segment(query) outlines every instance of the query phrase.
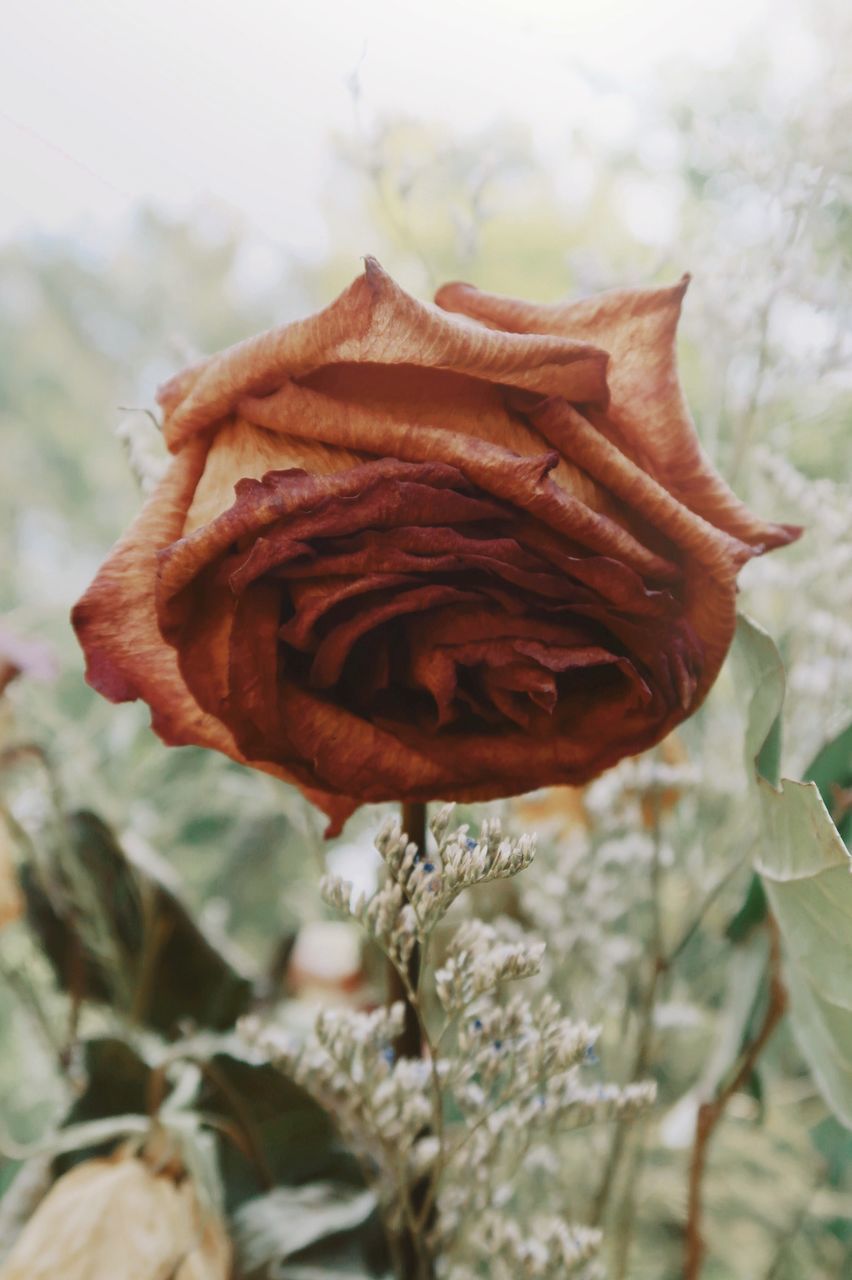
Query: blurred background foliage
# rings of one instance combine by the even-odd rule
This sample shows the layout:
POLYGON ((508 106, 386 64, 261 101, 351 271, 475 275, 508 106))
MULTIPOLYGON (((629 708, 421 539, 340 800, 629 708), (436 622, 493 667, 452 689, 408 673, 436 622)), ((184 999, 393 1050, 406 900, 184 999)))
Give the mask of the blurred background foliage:
MULTIPOLYGON (((590 81, 584 120, 566 127, 560 165, 543 161, 524 125, 507 118, 475 133, 416 118, 374 118, 353 72, 353 130, 328 142, 335 158, 323 213, 332 251, 300 263, 265 250, 257 271, 246 230, 232 212, 214 203, 184 220, 143 206, 120 236, 97 248, 64 238, 25 236, 0 248, 1 609, 4 628, 46 645, 56 658, 53 678, 17 680, 6 695, 6 743, 36 743, 45 754, 6 759, 4 792, 23 833, 10 847, 62 848, 98 820, 68 815, 90 810, 118 833, 130 857, 153 874, 160 899, 225 967, 233 1004, 223 1022, 192 1009, 189 1026, 227 1026, 249 987, 258 995, 278 991, 287 951, 301 923, 324 915, 315 886, 326 855, 343 874, 369 878, 377 810, 357 814, 335 846, 324 848, 319 817, 282 784, 195 749, 167 751, 150 732, 144 706, 111 707, 86 688, 67 611, 141 500, 127 453, 156 469, 163 450, 150 411, 156 385, 188 359, 318 307, 352 279, 367 251, 420 297, 453 277, 543 301, 624 284, 666 283, 692 271, 681 337, 682 375, 704 445, 743 499, 763 514, 808 526, 801 543, 743 573, 743 606, 776 636, 790 671, 785 773, 797 777, 852 718, 852 462, 850 106, 831 53, 842 29, 821 8, 813 18, 826 66, 819 93, 793 103, 779 90, 777 70, 752 46, 722 75, 686 65, 669 66, 630 130, 606 130, 608 86, 590 81)), ((727 1029, 738 1027, 737 989, 763 973, 750 931, 734 945, 724 931, 747 894, 754 834, 745 806, 737 699, 725 674, 706 707, 644 772, 632 764, 595 784, 583 802, 555 792, 507 807, 514 826, 542 829, 541 880, 510 904, 549 940, 553 983, 570 1010, 636 1034, 643 1068, 660 1081, 662 1116, 624 1140, 604 1220, 612 1229, 612 1276, 628 1275, 620 1241, 636 1236, 630 1276, 678 1276, 690 1098, 727 1029), (670 950, 683 945, 655 998, 653 1022, 641 1030, 650 946, 670 950)), ((820 1097, 785 1026, 746 1093, 737 1093, 711 1153, 707 1280, 834 1280, 852 1269, 852 1143, 820 1097)), ((84 945, 103 967, 75 995, 66 940, 49 931, 50 894, 37 929, 12 919, 0 932, 0 1117, 17 1144, 36 1141, 74 1106, 88 1115, 85 1037, 123 1036, 127 1017, 146 1035, 175 1036, 174 1013, 127 1008, 118 990, 97 991, 104 974, 132 971, 135 906, 116 891, 71 913, 97 923, 84 945), (109 940, 132 953, 115 962, 109 940)), ((556 1182, 578 1217, 590 1206, 587 1149, 560 1154, 556 1182)), ((852 782, 845 756, 834 776, 838 822, 852 782)), ((611 1134, 590 1139, 602 1171, 612 1157, 611 1134)), ((530 1183, 532 1199, 554 1180, 546 1159, 530 1183)), ((20 1162, 0 1157, 0 1190, 11 1183, 20 1162)), ((630 1079, 633 1063, 607 1060, 608 1075, 630 1079)))

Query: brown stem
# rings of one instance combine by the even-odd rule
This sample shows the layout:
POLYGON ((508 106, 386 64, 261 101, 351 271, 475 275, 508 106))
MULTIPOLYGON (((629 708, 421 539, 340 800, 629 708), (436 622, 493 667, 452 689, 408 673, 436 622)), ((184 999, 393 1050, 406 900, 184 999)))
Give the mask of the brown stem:
MULTIPOLYGON (((434 1213, 425 1210, 430 1197, 430 1179, 426 1176, 404 1191, 410 1209, 409 1220, 395 1242, 394 1253, 398 1256, 399 1274, 405 1280, 432 1280, 434 1268, 424 1240, 425 1230, 433 1225, 434 1213), (419 1222, 424 1213, 427 1221, 419 1222)), ((411 997, 418 992, 421 964, 420 947, 414 946, 404 978, 392 963, 388 961, 388 1002, 403 1001, 405 1009, 403 1030, 394 1047, 397 1057, 421 1058, 423 1050, 420 1019, 411 997)), ((402 807, 402 827, 410 842, 415 843, 422 857, 426 857, 427 808, 423 802, 403 802, 402 807)))
MULTIPOLYGON (((402 1000, 405 1007, 405 1015, 403 1031, 395 1045, 397 1057, 420 1057, 422 1053, 421 1035, 418 1015, 409 997, 409 990, 416 992, 419 984, 421 959, 419 946, 415 945, 408 963, 407 976, 408 986, 392 963, 388 961, 387 978, 387 996, 389 1004, 402 1000)), ((410 841, 417 845, 421 855, 425 857, 426 845, 426 804, 419 802, 407 802, 402 805, 402 826, 410 841)))
POLYGON ((705 1253, 702 1229, 702 1183, 706 1167, 709 1143, 731 1097, 747 1083, 763 1050, 786 1010, 787 994, 781 978, 780 940, 774 919, 770 916, 768 921, 770 940, 769 969, 770 981, 769 998, 761 1026, 754 1039, 743 1051, 736 1069, 715 1099, 700 1105, 697 1116, 695 1137, 689 1171, 688 1210, 685 1237, 684 1280, 699 1280, 705 1253))

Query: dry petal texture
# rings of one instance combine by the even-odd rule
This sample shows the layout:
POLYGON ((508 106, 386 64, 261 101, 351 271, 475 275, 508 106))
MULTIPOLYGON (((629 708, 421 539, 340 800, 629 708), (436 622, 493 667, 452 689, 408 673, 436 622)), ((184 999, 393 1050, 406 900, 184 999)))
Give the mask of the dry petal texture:
POLYGON ((174 1280, 226 1280, 231 1273, 231 1249, 219 1220, 202 1214, 191 1182, 186 1178, 176 1183, 168 1173, 154 1173, 142 1159, 120 1156, 86 1161, 61 1177, 38 1207, 0 1269, 0 1280, 152 1280, 157 1276, 174 1280))
POLYGON ((364 274, 320 314, 248 340, 177 375, 160 392, 166 438, 176 456, 169 472, 74 611, 92 685, 114 700, 142 697, 152 706, 154 728, 170 743, 201 743, 294 781, 325 809, 336 827, 361 802, 394 799, 485 799, 558 783, 582 783, 621 758, 654 744, 697 707, 714 681, 733 634, 736 572, 749 557, 790 541, 798 531, 757 519, 730 492, 703 456, 676 377, 675 334, 685 287, 615 292, 575 304, 539 307, 450 284, 439 291, 436 306, 419 304, 368 258, 364 274))

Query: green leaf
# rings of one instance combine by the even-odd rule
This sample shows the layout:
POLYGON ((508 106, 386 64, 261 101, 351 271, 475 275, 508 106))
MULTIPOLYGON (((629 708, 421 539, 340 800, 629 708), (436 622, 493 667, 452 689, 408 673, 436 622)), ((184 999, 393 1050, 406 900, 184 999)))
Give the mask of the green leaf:
POLYGON ((41 942, 60 984, 75 995, 111 1004, 131 1019, 168 1035, 183 1021, 217 1029, 229 1028, 248 1007, 252 998, 252 985, 199 926, 172 888, 166 884, 155 866, 142 864, 128 856, 112 831, 98 816, 84 810, 66 817, 67 849, 64 862, 52 869, 52 891, 33 867, 25 866, 22 877, 29 922, 41 942))
MULTIPOLYGON (((70 1108, 63 1123, 64 1130, 126 1114, 146 1115, 148 1110, 148 1088, 152 1069, 130 1045, 116 1038, 106 1037, 86 1040, 83 1045, 83 1064, 86 1076, 86 1087, 70 1108)), ((57 1160, 57 1172, 64 1172, 74 1164, 107 1152, 114 1143, 110 1134, 103 1142, 74 1149, 57 1160)))
MULTIPOLYGON (((852 1190, 852 1134, 829 1115, 811 1130, 811 1140, 826 1162, 825 1179, 828 1186, 842 1192, 852 1190)), ((828 1230, 848 1247, 852 1245, 852 1219, 847 1213, 828 1219, 828 1230)))
POLYGON ((760 876, 755 872, 750 881, 743 903, 730 921, 725 931, 726 937, 735 944, 743 943, 755 928, 766 920, 768 904, 765 891, 760 876))
POLYGON ((246 1200, 277 1185, 297 1185, 326 1178, 363 1189, 363 1178, 356 1159, 343 1147, 328 1114, 299 1086, 271 1064, 224 1052, 214 1054, 203 1066, 203 1079, 196 1105, 204 1115, 216 1117, 240 1138, 238 1143, 223 1134, 219 1139, 219 1157, 228 1210, 232 1212, 246 1200))
POLYGON ((852 839, 852 805, 840 813, 838 803, 839 793, 848 792, 852 787, 852 723, 822 748, 806 770, 805 777, 816 784, 827 808, 836 821, 839 831, 848 847, 852 839))
POLYGON ((785 685, 782 661, 770 637, 751 621, 739 619, 733 650, 735 678, 747 702, 746 759, 761 824, 755 862, 784 943, 786 980, 790 994, 792 1024, 802 1052, 827 1103, 842 1122, 852 1128, 852 862, 815 783, 782 780, 778 786, 780 730, 785 685))

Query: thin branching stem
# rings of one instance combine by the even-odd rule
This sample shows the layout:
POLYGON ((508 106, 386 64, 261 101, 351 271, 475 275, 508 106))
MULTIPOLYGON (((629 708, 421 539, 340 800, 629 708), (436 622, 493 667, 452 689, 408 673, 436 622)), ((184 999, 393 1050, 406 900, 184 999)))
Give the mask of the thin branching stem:
POLYGON ((748 1082, 759 1058, 787 1008, 787 993, 781 977, 780 937, 774 920, 770 915, 768 922, 770 941, 769 964, 769 995, 765 1012, 759 1030, 750 1044, 746 1046, 727 1082, 713 1100, 699 1106, 689 1172, 687 1223, 685 1237, 684 1280, 699 1280, 705 1255, 705 1244, 703 1234, 703 1181, 711 1139, 733 1095, 748 1082))

